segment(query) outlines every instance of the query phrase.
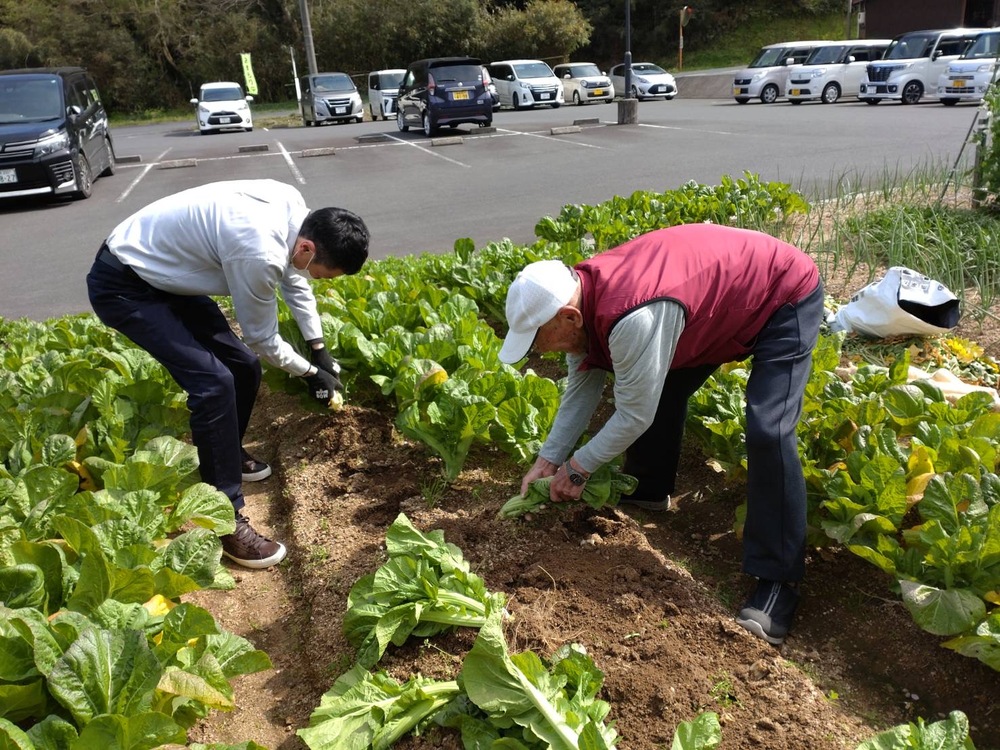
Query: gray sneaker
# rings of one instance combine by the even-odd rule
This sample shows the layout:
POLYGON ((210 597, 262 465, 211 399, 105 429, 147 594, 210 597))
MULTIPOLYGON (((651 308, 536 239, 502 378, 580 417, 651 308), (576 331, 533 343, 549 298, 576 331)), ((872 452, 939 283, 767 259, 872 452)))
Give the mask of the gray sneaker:
POLYGON ((261 481, 271 476, 272 472, 271 467, 267 464, 256 459, 249 454, 245 449, 241 449, 242 453, 242 481, 247 482, 261 481))
POLYGON ((800 595, 795 584, 759 579, 756 589, 737 616, 736 623, 758 637, 774 645, 780 645, 788 633, 799 601, 800 595))
POLYGON ((284 545, 266 538, 255 531, 246 517, 237 511, 236 522, 236 530, 231 534, 225 535, 220 538, 223 546, 223 554, 237 564, 252 569, 262 569, 270 567, 280 562, 286 555, 286 549, 284 545))

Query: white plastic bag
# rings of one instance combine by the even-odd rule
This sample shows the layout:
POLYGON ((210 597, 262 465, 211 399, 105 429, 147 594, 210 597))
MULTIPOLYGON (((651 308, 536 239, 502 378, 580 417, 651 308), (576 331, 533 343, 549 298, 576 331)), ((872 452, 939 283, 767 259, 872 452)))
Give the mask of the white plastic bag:
POLYGON ((883 278, 871 283, 859 291, 828 321, 833 331, 851 331, 879 338, 900 335, 941 335, 957 325, 960 317, 959 303, 955 295, 942 284, 905 267, 890 267, 883 278))

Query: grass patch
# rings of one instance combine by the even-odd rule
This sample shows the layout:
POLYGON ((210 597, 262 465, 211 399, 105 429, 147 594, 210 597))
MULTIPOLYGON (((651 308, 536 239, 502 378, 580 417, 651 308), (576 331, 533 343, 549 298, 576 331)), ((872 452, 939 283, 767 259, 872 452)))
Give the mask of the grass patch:
MULTIPOLYGON (((761 19, 752 24, 744 26, 702 47, 692 49, 685 45, 683 64, 685 71, 710 68, 739 66, 748 64, 762 46, 787 41, 822 39, 839 40, 844 38, 846 29, 846 13, 836 13, 825 16, 810 15, 798 17, 785 17, 761 19)), ((705 20, 699 18, 696 11, 688 27, 690 28, 705 20)), ((672 68, 676 68, 677 56, 665 63, 672 68)))

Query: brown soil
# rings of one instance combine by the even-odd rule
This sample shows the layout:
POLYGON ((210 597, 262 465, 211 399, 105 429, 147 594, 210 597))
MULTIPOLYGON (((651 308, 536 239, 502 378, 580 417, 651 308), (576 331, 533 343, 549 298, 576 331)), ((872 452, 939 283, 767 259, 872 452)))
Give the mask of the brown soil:
MULTIPOLYGON (((471 456, 458 480, 448 487, 441 480, 441 462, 424 448, 401 437, 392 424, 395 414, 378 394, 356 383, 351 405, 339 412, 319 414, 303 411, 297 398, 262 391, 251 429, 250 451, 274 466, 274 477, 247 487, 248 512, 256 527, 285 542, 289 558, 275 569, 257 572, 234 568, 236 591, 203 592, 192 598, 208 607, 225 627, 244 636, 272 656, 274 670, 237 680, 235 712, 215 715, 192 731, 192 741, 236 743, 250 739, 273 749, 302 750, 306 745, 296 736, 335 679, 353 664, 355 653, 340 631, 348 592, 354 581, 384 562, 384 532, 401 511, 421 530, 444 529, 447 540, 459 546, 490 589, 506 593, 512 618, 506 632, 513 651, 531 649, 546 657, 565 641, 582 643, 605 674, 604 692, 624 750, 668 749, 678 723, 710 710, 721 716, 724 750, 850 750, 883 729, 921 717, 932 722, 957 709, 968 715, 978 750, 1000 750, 1000 675, 981 663, 939 646, 942 640, 917 628, 884 574, 845 550, 814 550, 807 561, 807 575, 794 629, 781 647, 771 647, 735 625, 733 616, 754 582, 740 572, 741 550, 732 525, 745 488, 726 485, 694 446, 686 449, 678 477, 678 500, 671 512, 656 514, 620 509, 596 512, 584 507, 560 507, 517 522, 496 519, 497 508, 518 490, 524 469, 496 450, 483 449, 471 456)), ((416 673, 451 679, 475 636, 461 631, 388 651, 380 665, 401 680, 416 673)), ((1000 358, 1000 317, 964 320, 956 334, 979 342, 993 358, 1000 358)), ((450 732, 433 729, 396 745, 403 750, 462 747, 450 732)), ((828 294, 843 301, 868 281, 855 273, 852 278, 824 278, 828 294)), ((546 360, 535 367, 560 378, 558 366, 546 360)))
MULTIPOLYGON (((782 647, 772 647, 736 627, 732 616, 753 583, 740 572, 740 543, 731 529, 743 487, 727 487, 695 448, 687 449, 681 468, 676 509, 664 514, 563 507, 520 521, 497 520, 496 509, 517 491, 523 470, 497 451, 483 450, 470 457, 466 470, 452 486, 442 484, 440 462, 419 445, 402 439, 375 394, 355 393, 354 404, 337 413, 319 414, 303 411, 299 400, 285 394, 261 393, 248 448, 275 468, 274 477, 248 487, 248 512, 257 527, 286 542, 290 555, 278 568, 257 572, 234 568, 236 591, 202 592, 193 599, 208 607, 225 627, 246 637, 272 657, 274 670, 238 680, 235 712, 215 715, 192 732, 200 742, 254 741, 272 748, 305 748, 294 732, 306 725, 323 692, 354 662, 354 650, 340 632, 347 594, 353 582, 382 563, 385 530, 401 511, 422 530, 443 529, 447 539, 460 547, 491 590, 506 592, 513 617, 507 631, 512 648, 549 655, 563 642, 583 643, 606 675, 603 697, 611 703, 623 749, 646 750, 669 747, 677 724, 710 709, 721 716, 724 748, 776 750, 849 748, 887 727, 921 717, 933 721, 958 708, 969 716, 978 749, 1000 748, 1000 678, 985 665, 940 647, 940 639, 918 630, 882 573, 845 551, 815 551, 808 560, 802 600, 794 630, 782 647)), ((467 631, 390 650, 381 664, 400 680, 417 673, 452 678, 475 635, 467 631)), ((461 748, 457 737, 437 729, 399 743, 400 748, 461 748)))

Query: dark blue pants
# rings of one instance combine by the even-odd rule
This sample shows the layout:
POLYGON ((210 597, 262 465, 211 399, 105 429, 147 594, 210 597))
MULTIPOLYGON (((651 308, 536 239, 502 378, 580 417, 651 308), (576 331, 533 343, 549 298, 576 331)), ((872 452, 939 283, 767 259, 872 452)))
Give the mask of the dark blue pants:
MULTIPOLYGON (((745 573, 762 578, 781 581, 800 581, 804 574, 806 523, 806 489, 795 431, 802 411, 803 394, 811 372, 812 355, 823 316, 823 289, 821 285, 796 304, 787 304, 778 309, 758 336, 752 351, 752 362, 746 395, 748 503, 743 543, 745 573)), ((668 374, 652 426, 628 448, 623 470, 640 478, 636 496, 645 499, 659 499, 674 491, 688 401, 717 368, 713 365, 671 370, 668 374)))
POLYGON ((243 507, 241 447, 261 380, 261 367, 258 357, 236 336, 216 303, 206 296, 181 296, 155 289, 126 267, 114 266, 102 261, 99 254, 87 277, 90 302, 99 320, 122 333, 160 362, 188 395, 192 441, 198 451, 201 479, 229 496, 236 511, 243 507))

